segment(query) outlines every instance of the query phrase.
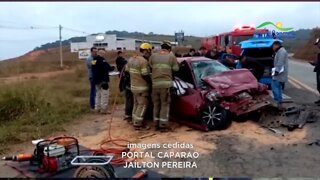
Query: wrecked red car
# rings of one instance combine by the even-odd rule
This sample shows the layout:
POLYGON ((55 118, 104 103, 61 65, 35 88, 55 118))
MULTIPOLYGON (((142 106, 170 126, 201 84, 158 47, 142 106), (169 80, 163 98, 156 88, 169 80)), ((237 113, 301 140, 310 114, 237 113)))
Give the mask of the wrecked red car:
POLYGON ((174 91, 172 95, 171 111, 170 116, 173 120, 193 127, 199 129, 207 131, 224 129, 228 127, 232 121, 232 117, 246 114, 260 109, 270 104, 268 100, 269 96, 266 85, 260 84, 249 70, 241 69, 231 70, 217 61, 203 57, 189 57, 185 58, 177 58, 181 68, 174 76, 174 91))

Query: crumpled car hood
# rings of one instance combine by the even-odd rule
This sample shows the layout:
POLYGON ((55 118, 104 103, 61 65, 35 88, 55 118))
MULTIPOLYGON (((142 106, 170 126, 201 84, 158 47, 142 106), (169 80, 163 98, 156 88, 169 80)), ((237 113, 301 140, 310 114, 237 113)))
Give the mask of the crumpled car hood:
POLYGON ((232 70, 223 72, 218 74, 208 76, 202 79, 206 82, 206 83, 216 90, 222 96, 231 96, 241 91, 252 89, 258 89, 258 82, 254 76, 249 70, 245 69, 235 69, 237 70, 232 70))

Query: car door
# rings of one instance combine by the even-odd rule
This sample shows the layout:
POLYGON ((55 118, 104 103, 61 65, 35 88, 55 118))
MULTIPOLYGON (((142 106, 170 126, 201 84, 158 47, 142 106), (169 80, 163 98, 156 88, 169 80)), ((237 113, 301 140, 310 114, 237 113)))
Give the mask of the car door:
POLYGON ((171 115, 177 117, 193 117, 197 116, 199 110, 202 103, 201 92, 201 91, 197 89, 194 79, 193 75, 193 71, 191 69, 189 65, 186 61, 184 61, 180 64, 180 68, 179 71, 176 75, 176 83, 182 87, 185 92, 184 94, 180 94, 178 95, 176 94, 172 95, 171 110, 171 115))

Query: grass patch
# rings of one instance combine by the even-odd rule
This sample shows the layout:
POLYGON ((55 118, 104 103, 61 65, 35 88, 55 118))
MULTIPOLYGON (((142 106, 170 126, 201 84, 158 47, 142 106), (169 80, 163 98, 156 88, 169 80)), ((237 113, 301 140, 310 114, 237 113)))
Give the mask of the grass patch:
MULTIPOLYGON (((89 81, 88 81, 85 67, 84 65, 77 68, 75 73, 71 73, 43 79, 30 79, 15 83, 6 85, 0 85, 0 154, 5 153, 8 149, 8 145, 17 144, 34 139, 46 137, 49 135, 65 130, 65 123, 68 122, 77 121, 79 117, 89 113, 89 81)), ((112 76, 110 84, 110 104, 110 109, 118 92, 118 84, 119 80, 118 76, 112 76)), ((118 95, 118 104, 123 103, 124 99, 118 95)))
POLYGON ((88 103, 87 98, 83 98, 89 91, 89 87, 85 77, 78 77, 74 74, 68 74, 41 80, 34 79, 24 81, 24 82, 1 86, 0 99, 0 153, 4 152, 7 145, 18 143, 33 139, 44 137, 64 128, 63 124, 75 119, 80 116, 89 112, 88 103), (82 96, 81 100, 78 99, 82 96))

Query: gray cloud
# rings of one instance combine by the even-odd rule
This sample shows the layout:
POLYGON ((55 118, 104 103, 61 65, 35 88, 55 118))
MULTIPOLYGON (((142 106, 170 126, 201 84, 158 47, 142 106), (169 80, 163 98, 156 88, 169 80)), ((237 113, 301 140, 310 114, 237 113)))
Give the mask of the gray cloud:
MULTIPOLYGON (((89 33, 104 32, 107 30, 119 30, 149 32, 165 34, 172 34, 178 30, 184 30, 187 35, 206 36, 222 32, 228 31, 238 24, 252 24, 257 25, 265 21, 282 22, 284 26, 298 28, 312 28, 320 25, 320 2, 157 2, 153 3, 149 2, 63 2, 0 2, 0 25, 13 26, 27 26, 34 25, 57 26, 60 24, 64 26, 85 31, 89 33)), ((0 29, 0 60, 21 55, 44 43, 54 41, 58 39, 58 32, 56 29, 52 30, 22 30, 0 29)), ((79 33, 67 31, 63 31, 63 38, 66 39, 75 36, 84 35, 79 33)))

